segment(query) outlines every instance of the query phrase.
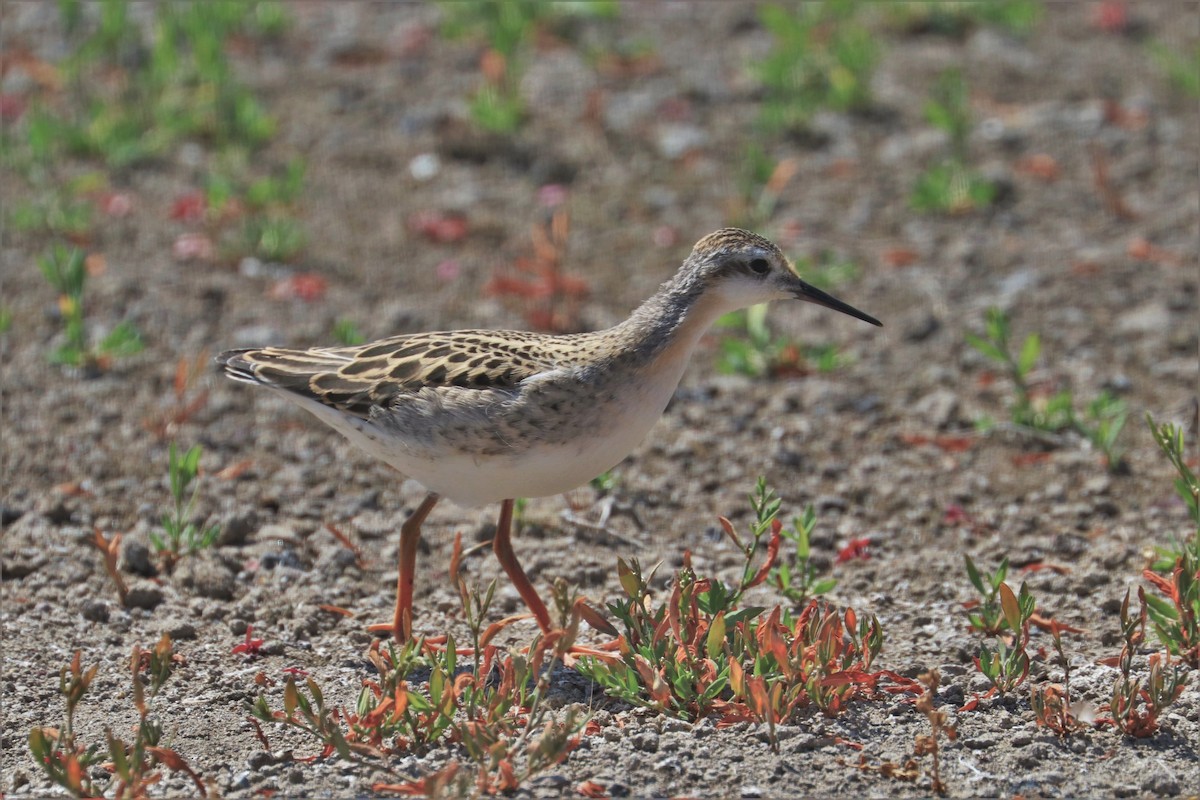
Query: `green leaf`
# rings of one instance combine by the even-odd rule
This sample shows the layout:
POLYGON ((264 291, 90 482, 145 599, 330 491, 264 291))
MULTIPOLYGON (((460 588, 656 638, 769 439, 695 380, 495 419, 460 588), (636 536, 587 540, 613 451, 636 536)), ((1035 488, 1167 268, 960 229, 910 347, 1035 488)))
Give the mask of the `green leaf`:
POLYGON ((973 561, 969 555, 964 555, 965 563, 968 576, 970 581, 980 594, 983 595, 989 594, 985 588, 982 578, 973 561))
POLYGON ((971 333, 966 333, 966 341, 973 347, 988 358, 1001 363, 1007 361, 1007 355, 994 344, 988 340, 971 333))
POLYGON ((1017 364, 1018 374, 1022 377, 1028 374, 1037 360, 1040 354, 1040 336, 1036 333, 1031 333, 1025 340, 1018 358, 1017 364))
POLYGON ((1012 631, 1016 632, 1020 632, 1021 628, 1021 609, 1016 596, 1008 584, 1002 583, 998 588, 1001 605, 1006 623, 1007 623, 1012 631))
POLYGON ((722 655, 726 632, 725 611, 719 611, 710 625, 707 635, 706 642, 706 650, 709 658, 715 662, 722 655))

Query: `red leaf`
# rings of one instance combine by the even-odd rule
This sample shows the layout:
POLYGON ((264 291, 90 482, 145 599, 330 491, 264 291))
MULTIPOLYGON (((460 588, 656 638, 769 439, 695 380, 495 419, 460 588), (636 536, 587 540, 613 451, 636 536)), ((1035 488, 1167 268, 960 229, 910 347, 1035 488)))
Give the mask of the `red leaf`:
POLYGON ((133 205, 132 196, 127 193, 123 193, 106 191, 99 194, 96 199, 100 209, 105 215, 116 218, 128 216, 132 211, 133 205))
POLYGON ((589 780, 581 783, 576 787, 576 791, 581 795, 591 798, 607 798, 608 794, 606 788, 601 784, 589 780))
POLYGON ((1056 160, 1050 155, 1043 153, 1037 153, 1022 157, 1016 162, 1015 169, 1018 173, 1022 173, 1046 182, 1055 182, 1061 175, 1061 171, 1056 160))
POLYGON ((860 559, 865 560, 869 559, 869 548, 870 542, 868 538, 856 538, 850 540, 848 544, 839 551, 836 559, 836 563, 843 563, 855 559, 860 559))
POLYGON ((885 265, 894 268, 899 268, 911 265, 917 261, 919 257, 919 253, 911 248, 901 247, 888 249, 884 252, 882 257, 885 265))
POLYGON ((774 565, 778 557, 781 540, 782 523, 777 519, 772 522, 772 534, 768 546, 768 551, 766 560, 752 579, 746 586, 747 588, 756 586, 765 581, 771 569, 774 565))
POLYGON ((1090 22, 1092 26, 1106 33, 1113 34, 1120 34, 1126 31, 1130 22, 1128 7, 1123 0, 1104 0, 1092 7, 1090 22))
POLYGON ((408 221, 409 228, 413 231, 436 243, 446 244, 458 242, 465 238, 468 232, 468 226, 466 218, 461 215, 432 211, 424 211, 411 215, 408 221))
POLYGON ((306 302, 317 302, 324 297, 328 285, 326 280, 321 276, 315 273, 298 273, 275 283, 268 292, 268 296, 276 300, 289 300, 294 299, 306 302))
POLYGON ((264 643, 264 639, 252 638, 253 626, 248 625, 246 629, 245 638, 243 642, 235 646, 230 650, 234 654, 243 654, 250 658, 256 657, 261 654, 261 648, 264 643))
POLYGON ((1037 561, 1020 567, 1021 572, 1039 572, 1045 570, 1049 570, 1060 575, 1065 575, 1071 572, 1070 568, 1065 566, 1037 561))
POLYGON ((24 96, 10 93, 0 93, 0 121, 7 122, 14 122, 18 120, 27 108, 27 102, 24 96))
POLYGON ((207 210, 207 200, 204 194, 197 190, 192 190, 178 197, 172 203, 169 214, 170 219, 188 223, 200 222, 204 220, 207 210))
POLYGON ((1015 467, 1022 468, 1051 461, 1052 453, 1048 452, 1031 452, 1029 453, 1023 453, 1012 456, 1011 461, 1015 467))

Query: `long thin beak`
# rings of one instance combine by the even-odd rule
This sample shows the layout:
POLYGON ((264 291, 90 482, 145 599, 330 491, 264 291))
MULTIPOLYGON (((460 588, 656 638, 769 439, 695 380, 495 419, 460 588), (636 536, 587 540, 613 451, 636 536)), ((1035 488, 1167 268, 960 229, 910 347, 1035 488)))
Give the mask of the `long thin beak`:
POLYGON ((875 318, 802 281, 797 278, 794 293, 795 298, 826 307, 843 313, 877 326, 882 327, 882 323, 875 318))

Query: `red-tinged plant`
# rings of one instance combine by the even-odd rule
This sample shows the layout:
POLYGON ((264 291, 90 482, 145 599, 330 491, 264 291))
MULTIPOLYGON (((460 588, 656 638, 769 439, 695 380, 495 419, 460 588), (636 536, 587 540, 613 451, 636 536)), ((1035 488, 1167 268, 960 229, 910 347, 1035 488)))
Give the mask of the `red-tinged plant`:
POLYGON ((1110 717, 1098 721, 1112 724, 1127 735, 1137 738, 1151 737, 1158 729, 1160 716, 1185 690, 1188 680, 1186 667, 1172 664, 1170 655, 1156 654, 1149 657, 1149 675, 1146 681, 1133 677, 1133 656, 1145 640, 1147 609, 1144 591, 1138 588, 1139 612, 1131 616, 1129 606, 1130 597, 1127 591, 1120 610, 1121 627, 1124 644, 1116 665, 1121 672, 1115 682, 1109 707, 1110 717))
POLYGON ((737 608, 745 591, 766 581, 778 555, 781 524, 777 519, 779 502, 761 480, 751 500, 757 514, 750 541, 746 544, 726 519, 721 524, 746 559, 740 582, 731 589, 715 579, 697 577, 687 555, 666 601, 656 603, 638 562, 618 560, 618 576, 627 598, 608 607, 624 630, 619 640, 620 661, 583 660, 579 670, 619 699, 688 719, 716 714, 719 726, 747 720, 765 723, 773 742, 775 726, 788 720, 796 709, 812 704, 831 716, 842 712, 852 700, 872 696, 878 691, 910 691, 915 684, 889 672, 870 672, 871 663, 882 647, 882 629, 875 617, 861 619, 850 609, 840 612, 813 599, 797 618, 777 607, 764 617, 764 608, 737 608), (756 555, 766 541, 766 562, 758 564, 756 555))
POLYGON ((930 787, 935 794, 942 795, 946 793, 946 787, 940 778, 940 737, 944 735, 947 740, 952 741, 957 738, 957 728, 948 722, 948 716, 945 711, 937 710, 935 706, 937 690, 940 684, 940 674, 937 669, 932 669, 918 676, 918 680, 926 689, 916 701, 916 709, 927 717, 932 733, 917 735, 914 744, 914 756, 919 759, 927 755, 931 756, 930 787))
POLYGON ((90 776, 90 768, 103 758, 95 745, 85 748, 75 740, 74 715, 77 707, 90 687, 98 668, 97 664, 84 671, 81 666, 81 654, 77 649, 69 666, 61 668, 59 691, 65 702, 66 711, 62 728, 37 727, 29 733, 29 746, 32 755, 52 781, 76 797, 99 797, 90 776))
POLYGON ((467 236, 469 228, 467 218, 460 214, 439 212, 426 210, 418 212, 409 217, 408 224, 411 231, 420 235, 432 242, 440 244, 451 244, 459 242, 467 236))
POLYGON ((1064 670, 1063 685, 1045 685, 1031 688, 1031 706, 1038 726, 1049 728, 1062 738, 1095 722, 1095 708, 1086 701, 1072 702, 1070 690, 1070 661, 1066 655, 1061 640, 1062 631, 1079 632, 1075 629, 1052 621, 1049 626, 1053 641, 1058 663, 1064 670))
POLYGON ((98 789, 90 778, 89 768, 98 764, 105 754, 110 760, 105 766, 113 775, 112 796, 121 800, 140 800, 147 797, 149 789, 162 780, 160 766, 174 772, 183 772, 191 778, 200 797, 208 796, 206 785, 177 752, 160 744, 163 733, 162 725, 151 715, 150 702, 170 677, 175 665, 182 662, 182 658, 173 652, 171 638, 164 634, 156 646, 148 652, 135 645, 130 662, 134 704, 139 717, 132 743, 127 744, 106 727, 107 754, 94 744, 85 749, 76 742, 73 723, 75 710, 87 692, 96 673, 98 664, 83 672, 78 650, 70 665, 60 672, 60 691, 66 702, 66 719, 64 729, 36 728, 29 734, 30 751, 52 780, 76 797, 101 797, 108 791, 98 789))
POLYGON ((852 538, 838 553, 836 559, 836 563, 840 564, 853 560, 865 560, 869 558, 869 552, 870 540, 867 538, 852 538))
POLYGON ((264 639, 252 637, 253 630, 253 626, 247 625, 243 642, 233 646, 231 649, 232 654, 245 656, 247 661, 252 660, 261 656, 264 643, 264 639))
POLYGON ((102 555, 105 569, 115 585, 120 603, 124 606, 128 592, 128 588, 118 568, 119 552, 122 535, 116 532, 111 539, 105 537, 98 527, 95 527, 92 542, 102 555))
POLYGON ((175 198, 170 206, 169 219, 186 223, 196 223, 203 222, 206 216, 208 205, 205 193, 199 190, 191 190, 175 198))
POLYGON ((515 617, 483 626, 495 584, 482 594, 470 589, 461 574, 462 538, 456 537, 451 570, 472 634, 473 648, 459 652, 452 637, 436 647, 428 640, 411 640, 402 646, 374 642, 367 654, 377 674, 364 680, 353 709, 328 704, 318 683, 309 677, 301 686, 290 676, 283 689, 283 710, 273 711, 261 695, 250 709, 255 721, 274 722, 304 732, 321 742, 321 751, 311 758, 338 757, 355 761, 380 760, 445 740, 460 743, 476 767, 473 771, 457 764, 420 780, 373 786, 375 792, 412 795, 460 796, 514 791, 529 777, 563 760, 577 745, 586 720, 571 712, 561 721, 551 720, 541 700, 547 695, 552 668, 572 650, 581 619, 578 601, 563 627, 538 637, 526 653, 503 653, 491 642, 515 617), (419 667, 429 669, 425 686, 410 684, 408 676, 419 667), (460 673, 458 658, 465 652, 473 657, 473 669, 460 673))
POLYGON ((1169 653, 1180 658, 1192 668, 1200 668, 1200 481, 1186 459, 1183 428, 1167 423, 1159 425, 1147 414, 1147 423, 1156 442, 1176 470, 1175 490, 1187 508, 1195 530, 1192 536, 1179 542, 1172 548, 1156 547, 1159 558, 1143 575, 1164 597, 1145 596, 1149 619, 1159 640, 1169 653), (1170 577, 1164 577, 1156 572, 1170 572, 1170 577))
POLYGON ((1151 595, 1144 595, 1149 617, 1158 638, 1172 656, 1176 656, 1193 668, 1200 668, 1200 563, 1196 563, 1192 553, 1188 551, 1178 560, 1170 578, 1165 578, 1150 570, 1145 570, 1142 576, 1165 596, 1167 600, 1151 595))
POLYGON ((1029 674, 1030 658, 1027 651, 1029 640, 1029 620, 1035 610, 1035 601, 1023 582, 1020 597, 1005 583, 1001 583, 996 587, 1004 623, 1012 633, 1010 640, 999 638, 994 649, 985 643, 980 645, 980 655, 974 659, 977 669, 992 682, 994 690, 1004 694, 1020 685, 1029 674))
POLYGON ((172 394, 167 407, 162 412, 145 420, 143 426, 160 440, 175 436, 179 427, 189 421, 206 406, 209 394, 208 389, 202 385, 202 379, 211 365, 208 349, 203 349, 190 359, 183 355, 177 362, 172 388, 172 394))
POLYGON ((583 300, 589 292, 589 284, 582 278, 567 274, 563 268, 569 234, 569 215, 565 209, 558 209, 553 213, 548 226, 534 225, 531 230, 534 256, 517 258, 511 270, 496 270, 485 288, 487 295, 516 299, 527 322, 535 329, 558 333, 576 332, 580 329, 579 314, 583 300))

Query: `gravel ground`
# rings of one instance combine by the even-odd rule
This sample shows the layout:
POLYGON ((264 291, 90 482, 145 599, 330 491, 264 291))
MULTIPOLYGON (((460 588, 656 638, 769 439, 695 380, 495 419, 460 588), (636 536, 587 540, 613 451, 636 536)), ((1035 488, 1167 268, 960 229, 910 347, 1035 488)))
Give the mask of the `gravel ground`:
MULTIPOLYGON (((209 373, 207 404, 163 439, 145 425, 169 407, 177 359, 245 344, 326 344, 335 320, 350 318, 367 337, 451 327, 526 328, 520 309, 483 291, 494 270, 529 252, 529 226, 544 219, 547 183, 567 187, 571 226, 567 268, 591 284, 579 324, 594 329, 619 321, 677 267, 694 240, 727 222, 760 98, 745 65, 771 46, 750 4, 672 3, 624 7, 618 22, 579 22, 572 43, 541 42, 520 85, 531 116, 511 142, 473 134, 464 103, 477 84, 479 47, 437 35, 437 6, 289 3, 294 23, 281 42, 237 54, 236 69, 277 118, 279 135, 260 157, 275 165, 299 154, 310 165, 301 211, 310 242, 294 265, 178 263, 171 246, 188 228, 165 213, 177 196, 196 186, 205 152, 191 144, 163 162, 112 176, 134 202, 129 216, 104 221, 90 246, 109 266, 92 284, 91 318, 100 329, 130 318, 145 335, 147 350, 94 377, 46 365, 58 333, 53 293, 32 265, 45 240, 9 231, 0 246, 0 291, 14 323, 0 338, 3 686, 0 793, 17 798, 53 792, 25 746, 31 727, 59 724, 58 671, 75 650, 101 670, 77 726, 85 742, 135 719, 124 670, 131 647, 170 631, 186 661, 164 692, 169 743, 225 795, 358 796, 383 775, 335 760, 303 763, 316 744, 275 731, 265 753, 245 716, 256 676, 299 666, 348 703, 369 671, 363 621, 385 618, 393 599, 398 526, 423 490, 357 451, 297 409, 209 373), (146 547, 167 505, 167 440, 204 445, 200 517, 222 525, 221 545, 158 575, 146 547), (122 608, 90 539, 94 528, 124 535, 123 567, 139 595, 122 608), (652 43, 659 64, 646 72, 603 70, 583 55, 591 47, 652 43), (409 222, 421 211, 461 213, 467 236, 450 244, 427 241, 409 222), (321 275, 329 287, 318 303, 273 296, 277 280, 299 272, 321 275), (231 652, 250 625, 267 643, 254 663, 231 652), (362 570, 324 527, 343 529, 369 557, 362 570), (352 609, 352 620, 320 611, 322 603, 352 609)), ((882 330, 812 307, 775 307, 773 329, 811 345, 837 344, 849 363, 831 373, 764 380, 718 374, 716 335, 702 347, 661 423, 615 474, 607 533, 568 520, 565 510, 594 520, 601 503, 594 490, 530 502, 515 547, 541 590, 562 576, 597 603, 620 598, 615 558, 635 556, 670 573, 688 549, 699 572, 733 579, 741 559, 716 525, 719 513, 745 529, 754 477, 765 474, 791 512, 816 504, 815 554, 840 579, 831 599, 879 617, 887 635, 880 666, 910 676, 937 665, 945 678, 938 700, 960 729, 941 765, 950 796, 1194 796, 1200 786, 1200 689, 1189 687, 1153 737, 1136 741, 1105 727, 1061 739, 1035 725, 1027 694, 957 710, 987 685, 971 663, 980 639, 968 630, 962 605, 974 596, 961 561, 1062 567, 1022 573, 1046 614, 1083 630, 1067 637, 1074 694, 1105 703, 1117 671, 1096 662, 1119 653, 1118 605, 1141 581, 1150 548, 1187 532, 1189 520, 1141 417, 1195 424, 1197 372, 1200 133, 1196 101, 1174 93, 1145 55, 1148 40, 1195 48, 1200 14, 1195 2, 1130 3, 1135 23, 1123 34, 1097 28, 1098 3, 1055 3, 1027 40, 982 27, 956 39, 879 28, 885 54, 872 84, 879 110, 868 115, 819 114, 811 141, 773 143, 770 155, 799 163, 763 231, 797 257, 832 250, 861 268, 836 294, 884 321, 882 330), (1009 313, 1015 333, 1041 332, 1040 385, 1071 389, 1082 402, 1109 388, 1129 404, 1125 469, 1111 475, 1088 443, 1069 435, 1051 443, 1001 426, 976 435, 978 417, 1004 418, 1010 387, 964 340, 993 305, 1009 313), (905 201, 919 173, 947 146, 921 113, 938 72, 960 66, 972 90, 971 160, 1003 188, 993 209, 960 216, 917 216, 905 201), (840 547, 865 537, 870 557, 833 565, 840 547), (1025 168, 1037 154, 1054 159, 1055 180, 1025 168), (1125 210, 1096 188, 1098 159, 1125 210)), ((927 723, 906 699, 856 704, 836 719, 808 713, 781 729, 778 753, 757 727, 683 723, 604 700, 585 679, 562 671, 555 702, 594 704, 601 727, 566 762, 518 790, 519 796, 565 796, 590 779, 613 797, 925 796, 929 777, 907 784, 855 765, 906 761, 927 723)), ((419 631, 466 631, 445 571, 456 530, 469 542, 490 538, 492 514, 442 505, 425 525, 415 605, 419 631)), ((3 46, 61 58, 54 3, 4 3, 3 46)), ((418 776, 459 754, 446 744, 393 762, 397 775, 418 776)), ((498 573, 492 559, 473 556, 465 569, 480 585, 498 573)), ((5 208, 30 189, 7 169, 0 187, 5 208)), ((517 593, 502 584, 491 614, 519 611, 517 593)), ((1035 657, 1033 681, 1062 680, 1058 667, 1035 657)), ((173 775, 160 791, 185 795, 192 784, 173 775)), ((1035 630, 1032 649, 1050 648, 1049 636, 1035 630)))

